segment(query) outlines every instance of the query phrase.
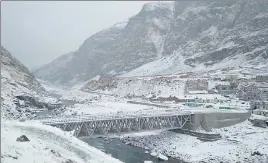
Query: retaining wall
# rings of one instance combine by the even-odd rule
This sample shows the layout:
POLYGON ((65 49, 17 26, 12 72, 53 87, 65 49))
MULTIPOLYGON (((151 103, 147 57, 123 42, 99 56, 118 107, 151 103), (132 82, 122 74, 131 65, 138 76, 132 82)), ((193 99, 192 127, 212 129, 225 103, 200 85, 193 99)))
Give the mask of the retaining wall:
POLYGON ((219 139, 222 137, 220 136, 222 135, 218 134, 202 133, 189 130, 183 129, 172 129, 174 130, 169 130, 171 131, 183 134, 185 134, 193 136, 200 138, 204 138, 208 140, 214 140, 219 139))
POLYGON ((248 119, 249 118, 251 113, 249 112, 234 113, 230 112, 214 112, 210 113, 196 113, 191 116, 191 122, 186 123, 184 127, 184 129, 186 129, 195 130, 201 126, 204 130, 209 131, 213 128, 219 128, 231 126, 242 122, 248 119))

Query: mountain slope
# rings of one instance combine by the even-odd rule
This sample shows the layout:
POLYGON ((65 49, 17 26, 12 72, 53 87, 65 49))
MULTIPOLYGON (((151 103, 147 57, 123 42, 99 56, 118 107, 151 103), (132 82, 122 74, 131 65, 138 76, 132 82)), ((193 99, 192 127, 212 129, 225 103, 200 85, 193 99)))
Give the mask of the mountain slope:
POLYGON ((2 46, 1 47, 1 110, 3 114, 0 116, 5 116, 7 110, 11 111, 11 112, 15 113, 16 106, 13 102, 14 98, 15 95, 21 93, 27 93, 33 95, 39 94, 45 90, 35 78, 23 64, 22 64, 15 58, 2 46))
MULTIPOLYGON (((261 64, 258 62, 268 58, 267 50, 268 22, 268 2, 264 0, 250 1, 252 0, 244 0, 234 1, 228 0, 224 1, 211 3, 212 2, 202 2, 192 3, 185 8, 181 13, 177 13, 175 21, 171 26, 172 32, 168 34, 166 43, 165 41, 164 54, 167 55, 175 54, 181 56, 186 59, 184 63, 193 67, 200 65, 209 66, 217 64, 226 60, 237 60, 239 66, 239 61, 245 64, 261 64)), ((180 2, 177 2, 175 7, 180 6, 180 2)))
POLYGON ((141 75, 166 74, 179 72, 218 69, 229 67, 237 67, 243 65, 247 66, 266 65, 268 60, 268 49, 267 45, 268 41, 268 0, 227 0, 225 1, 180 1, 169 3, 151 3, 145 4, 140 12, 125 22, 121 22, 90 37, 73 53, 58 58, 55 67, 55 61, 45 66, 34 72, 35 76, 56 84, 74 84, 78 82, 85 81, 97 75, 103 76, 123 74, 126 76, 141 75))
POLYGON ((258 65, 267 65, 268 57, 268 36, 268 1, 262 0, 252 1, 248 0, 234 1, 227 0, 213 3, 209 2, 176 2, 175 7, 174 20, 170 27, 170 31, 166 39, 163 52, 164 58, 146 64, 123 76, 165 74, 190 71, 194 72, 203 70, 205 71, 230 67, 236 68, 240 66, 251 67, 249 66, 255 67, 258 65))
POLYGON ((62 66, 70 55, 63 56, 57 59, 58 63, 57 67, 53 66, 55 61, 34 72, 35 76, 44 80, 48 80, 52 83, 69 83, 74 84, 71 80, 85 81, 97 75, 114 75, 114 74, 126 72, 132 69, 154 60, 159 55, 161 55, 161 48, 164 39, 169 29, 169 25, 172 18, 172 4, 168 3, 169 4, 156 5, 153 3, 144 5, 141 11, 136 15, 132 17, 127 21, 118 23, 113 26, 112 27, 99 32, 85 40, 78 50, 72 54, 73 56, 66 65, 62 66))

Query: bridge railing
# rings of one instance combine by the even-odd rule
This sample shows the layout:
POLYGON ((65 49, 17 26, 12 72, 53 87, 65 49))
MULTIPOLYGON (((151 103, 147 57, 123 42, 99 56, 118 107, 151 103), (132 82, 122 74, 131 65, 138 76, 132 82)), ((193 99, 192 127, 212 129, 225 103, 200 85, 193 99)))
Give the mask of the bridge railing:
POLYGON ((46 124, 69 123, 77 122, 94 121, 112 120, 127 119, 153 117, 173 116, 184 115, 189 115, 192 113, 188 112, 183 112, 178 110, 170 111, 163 110, 159 111, 160 110, 156 111, 152 110, 153 111, 134 112, 136 111, 128 112, 123 112, 117 113, 119 112, 114 113, 104 114, 86 115, 80 116, 69 116, 53 118, 40 119, 39 121, 40 121, 46 124))

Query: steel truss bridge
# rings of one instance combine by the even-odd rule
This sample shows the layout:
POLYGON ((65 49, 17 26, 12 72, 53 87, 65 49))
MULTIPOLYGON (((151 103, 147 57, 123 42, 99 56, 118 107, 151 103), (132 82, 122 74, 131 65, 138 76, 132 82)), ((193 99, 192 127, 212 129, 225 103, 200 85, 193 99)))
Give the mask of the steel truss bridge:
POLYGON ((191 121, 191 112, 183 112, 179 110, 160 110, 162 111, 157 110, 157 111, 128 112, 123 112, 107 114, 100 114, 88 116, 63 117, 39 119, 43 124, 50 125, 61 129, 64 131, 73 131, 73 135, 77 137, 82 136, 88 136, 90 137, 94 135, 99 135, 118 134, 130 132, 135 132, 166 129, 165 130, 171 129, 182 128, 186 123, 191 121))

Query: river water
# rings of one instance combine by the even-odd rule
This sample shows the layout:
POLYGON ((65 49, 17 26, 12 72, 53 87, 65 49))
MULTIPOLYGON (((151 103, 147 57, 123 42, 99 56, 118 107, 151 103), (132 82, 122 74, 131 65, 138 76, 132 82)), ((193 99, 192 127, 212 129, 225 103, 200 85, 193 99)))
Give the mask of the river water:
POLYGON ((186 163, 184 162, 170 157, 168 161, 162 161, 158 160, 158 158, 152 156, 148 153, 145 153, 146 150, 142 148, 129 145, 127 145, 122 142, 118 139, 115 138, 110 140, 108 144, 107 141, 102 138, 95 138, 81 137, 80 139, 85 142, 94 147, 106 153, 111 155, 111 156, 120 160, 123 162, 128 163, 144 163, 144 161, 151 161, 154 163, 186 163))

